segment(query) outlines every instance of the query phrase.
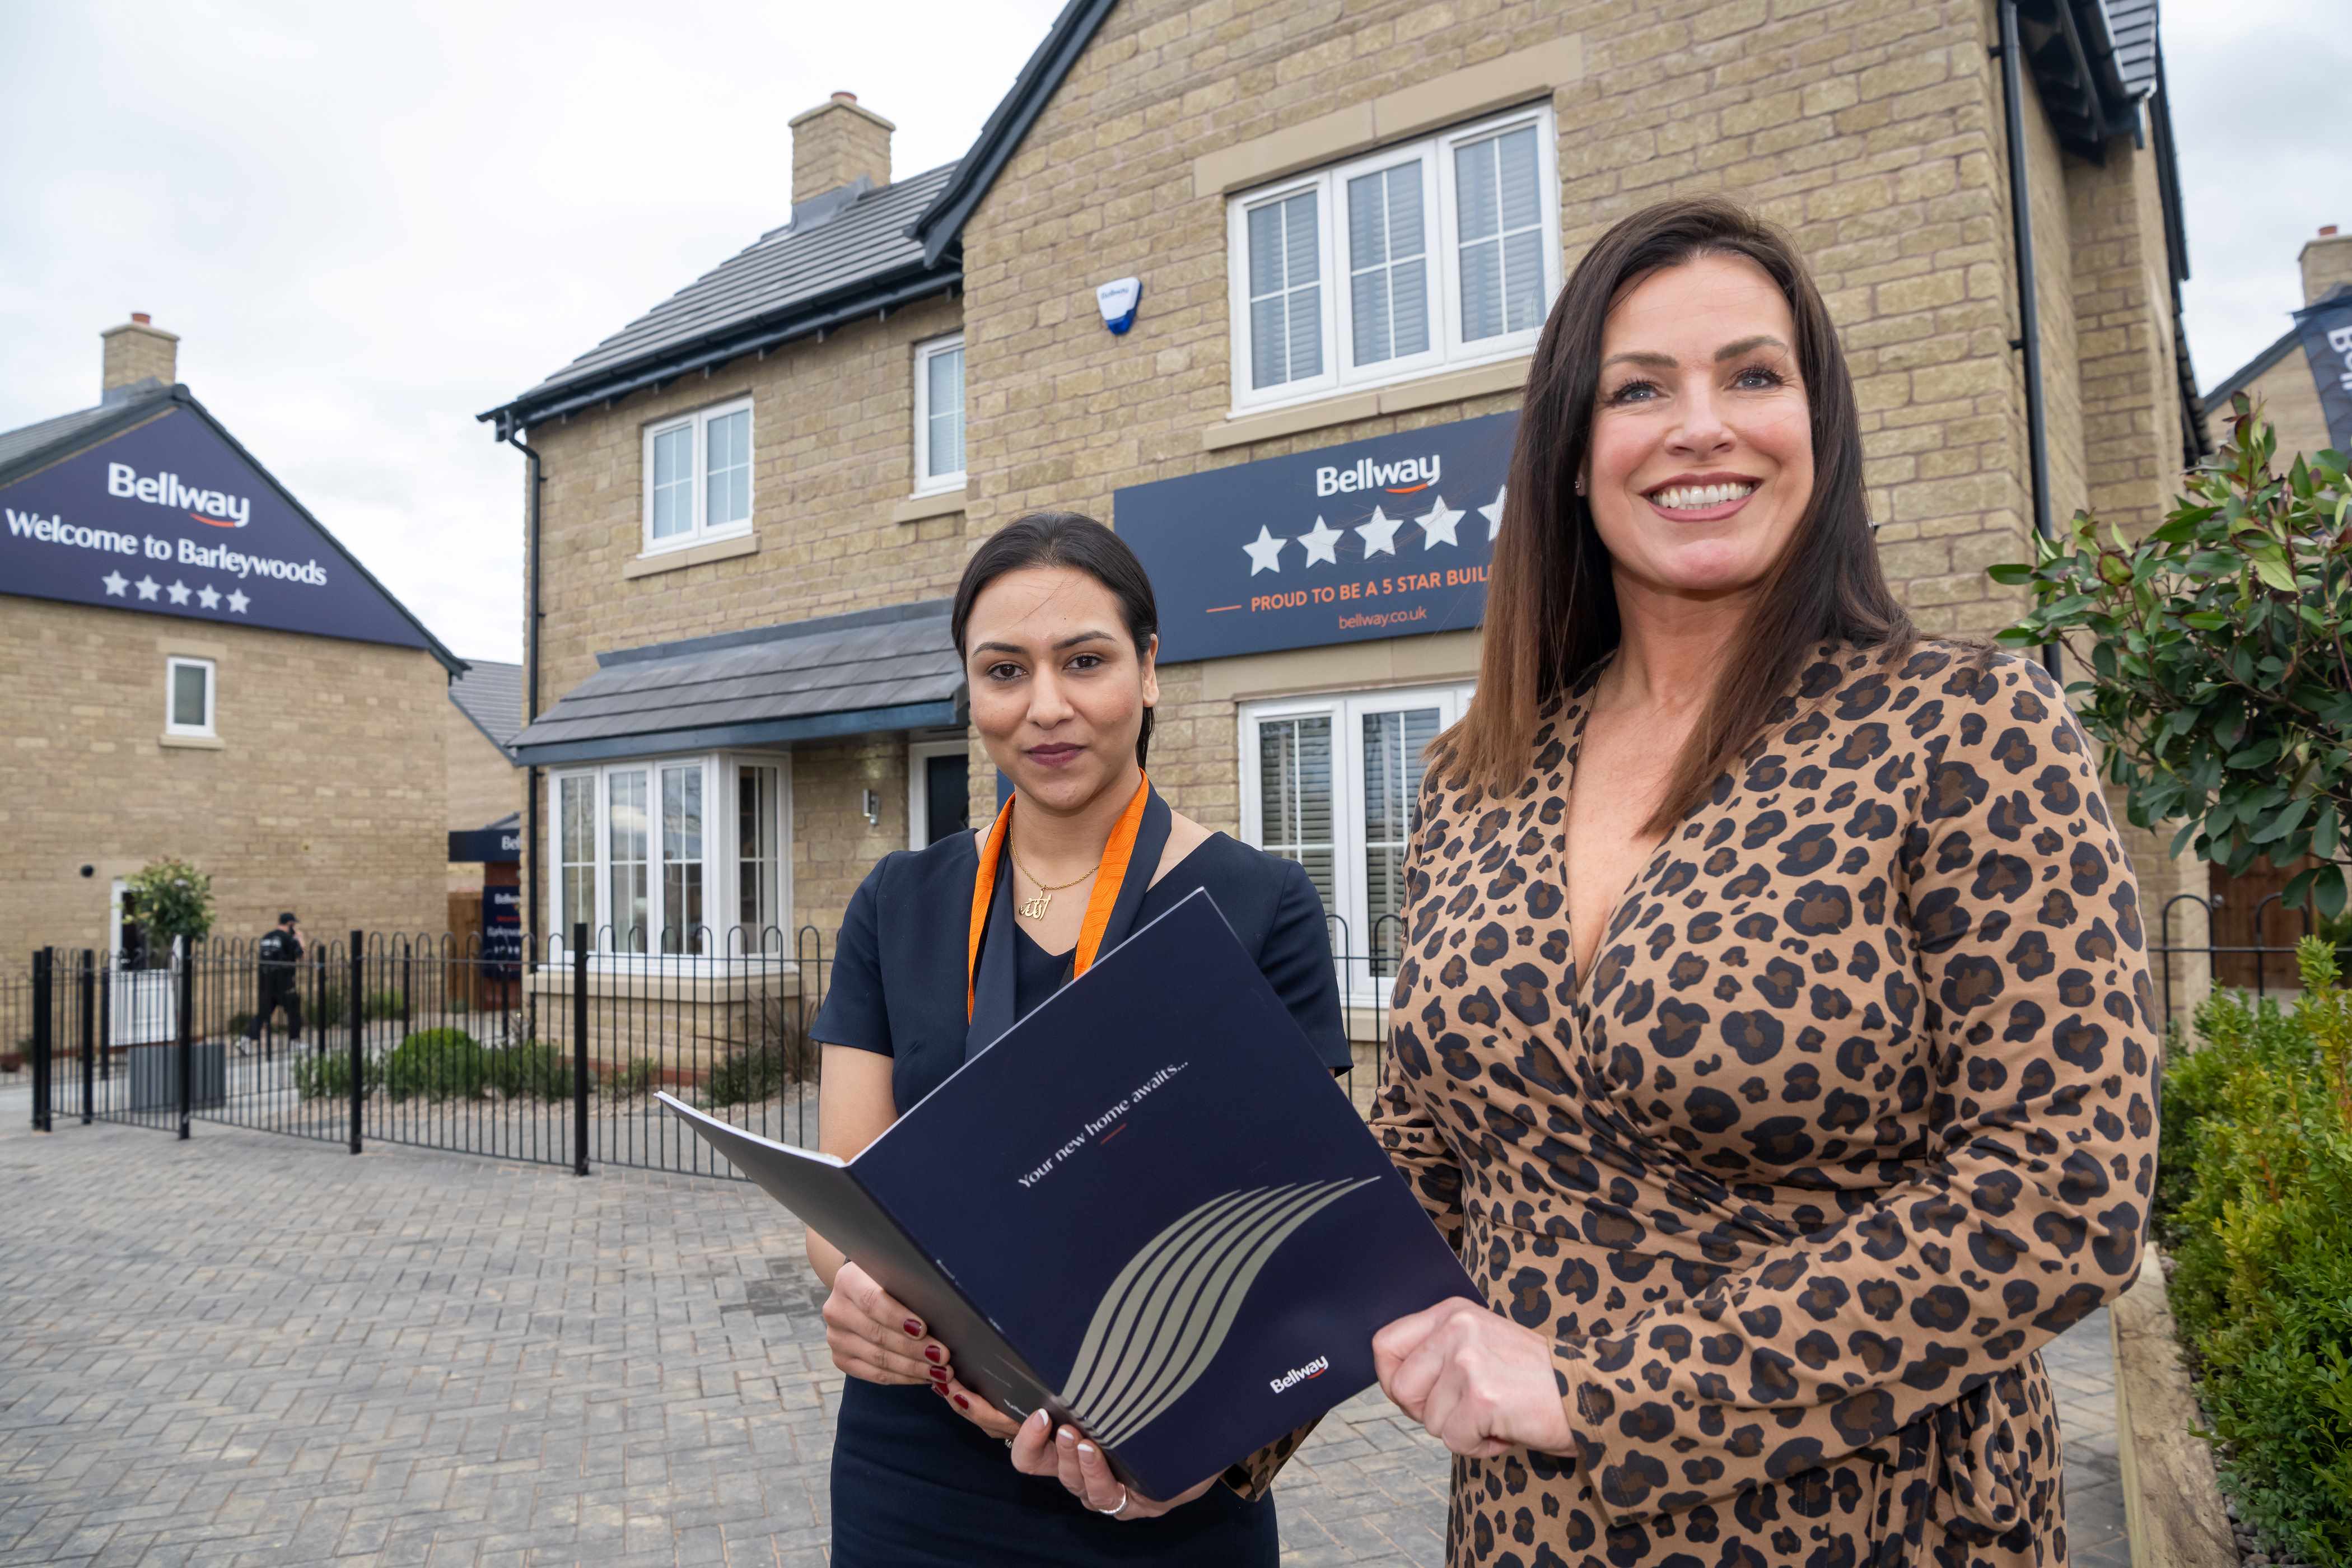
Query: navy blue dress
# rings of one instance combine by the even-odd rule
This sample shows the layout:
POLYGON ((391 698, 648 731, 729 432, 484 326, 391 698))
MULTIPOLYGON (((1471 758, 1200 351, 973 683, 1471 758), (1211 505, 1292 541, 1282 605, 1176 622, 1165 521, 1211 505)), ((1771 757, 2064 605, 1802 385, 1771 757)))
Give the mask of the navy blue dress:
MULTIPOLYGON (((1218 1568, 1274 1568, 1279 1551, 1273 1499, 1249 1502, 1222 1485, 1156 1521, 1123 1521, 1090 1513, 1053 1478, 1028 1478, 1013 1469, 1004 1443, 985 1434, 923 1386, 879 1384, 851 1377, 844 1387, 832 1467, 832 1561, 835 1568, 967 1568, 1215 1563, 1218 1568)), ((963 1064, 966 1029, 964 961, 979 848, 971 834, 958 833, 924 850, 892 853, 874 868, 851 900, 836 948, 825 1000, 810 1033, 819 1041, 890 1055, 895 1104, 903 1113, 963 1064)), ((1135 921, 1139 926, 1197 889, 1206 889, 1328 1066, 1341 1072, 1350 1065, 1322 904, 1302 867, 1214 834, 1147 891, 1135 921)), ((1022 1016, 1056 990, 1070 962, 1015 931, 1015 1006, 1022 1016)))

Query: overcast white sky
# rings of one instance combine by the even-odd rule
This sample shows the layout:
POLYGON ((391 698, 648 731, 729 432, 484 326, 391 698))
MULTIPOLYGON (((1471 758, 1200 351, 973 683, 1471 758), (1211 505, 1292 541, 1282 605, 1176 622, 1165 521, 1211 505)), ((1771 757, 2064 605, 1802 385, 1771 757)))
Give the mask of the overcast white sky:
MULTIPOLYGON (((95 403, 101 330, 141 310, 180 337, 180 379, 460 656, 520 657, 521 459, 472 417, 558 367, 788 216, 791 115, 845 88, 896 123, 894 169, 905 175, 960 156, 1059 7, 1059 0, 763 0, 322 6, 299 0, 179 0, 71 5, 0 0, 0 430, 95 403)), ((2310 0, 2166 0, 2164 29, 2190 233, 2189 336, 2200 384, 2210 385, 2284 330, 2300 298, 2295 249, 2325 222, 2352 226, 2341 112, 2352 74, 2352 35, 2315 26, 2310 0)))

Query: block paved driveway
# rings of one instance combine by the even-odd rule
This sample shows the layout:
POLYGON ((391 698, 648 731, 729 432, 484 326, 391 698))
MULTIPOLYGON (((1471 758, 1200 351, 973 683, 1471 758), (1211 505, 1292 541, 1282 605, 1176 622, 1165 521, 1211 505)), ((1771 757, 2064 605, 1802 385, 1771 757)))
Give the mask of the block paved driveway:
MULTIPOLYGON (((28 1132, 23 1096, 0 1093, 0 1564, 423 1563, 819 1564, 825 1561, 829 1424, 841 1380, 824 1356, 817 1296, 793 1224, 741 1184, 613 1170, 582 1180, 561 1171, 399 1149, 364 1154, 200 1123, 188 1143, 142 1128, 67 1125, 47 1137, 28 1132)), ((1440 1564, 1448 1461, 1442 1448, 1387 1414, 1375 1392, 1333 1413, 1286 1471, 1279 1490, 1286 1564, 1440 1564)), ((2051 1357, 2069 1428, 2076 1563, 2124 1563, 2104 1313, 2075 1330, 2051 1357)))

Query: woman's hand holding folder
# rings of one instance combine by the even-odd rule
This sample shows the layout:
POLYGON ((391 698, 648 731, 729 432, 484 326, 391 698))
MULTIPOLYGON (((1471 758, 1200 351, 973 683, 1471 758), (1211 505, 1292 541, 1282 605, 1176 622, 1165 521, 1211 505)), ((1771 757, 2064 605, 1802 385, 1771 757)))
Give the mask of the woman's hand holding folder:
POLYGON ((1067 1424, 1053 1431, 1050 1415, 1041 1409, 1022 1423, 1011 1441, 1013 1462, 1024 1475, 1055 1477, 1089 1510, 1123 1520, 1149 1519, 1202 1497, 1219 1479, 1213 1476, 1164 1502, 1132 1492, 1116 1479, 1097 1447, 1067 1424))
POLYGON ((834 1276, 831 1292, 823 1309, 828 1349, 836 1366, 847 1375, 883 1384, 924 1384, 945 1394, 954 1377, 947 1347, 927 1336, 926 1325, 856 1264, 844 1260, 834 1276))

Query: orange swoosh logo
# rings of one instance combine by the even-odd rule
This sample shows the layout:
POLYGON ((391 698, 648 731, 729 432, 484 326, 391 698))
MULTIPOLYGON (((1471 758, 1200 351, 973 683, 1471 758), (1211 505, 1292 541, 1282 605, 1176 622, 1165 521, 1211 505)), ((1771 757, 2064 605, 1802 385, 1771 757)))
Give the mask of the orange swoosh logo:
POLYGON ((1429 481, 1416 486, 1402 488, 1390 488, 1386 493, 1400 495, 1416 493, 1429 488, 1429 481))
POLYGON ((238 528, 246 525, 233 520, 215 519, 201 513, 192 511, 188 514, 195 521, 212 526, 225 528, 238 528))

